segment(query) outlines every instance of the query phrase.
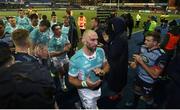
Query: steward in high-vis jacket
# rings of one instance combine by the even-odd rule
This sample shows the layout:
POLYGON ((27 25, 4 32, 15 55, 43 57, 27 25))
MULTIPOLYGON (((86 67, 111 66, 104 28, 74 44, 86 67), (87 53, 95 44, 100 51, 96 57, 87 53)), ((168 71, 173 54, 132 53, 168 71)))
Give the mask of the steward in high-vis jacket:
POLYGON ((81 32, 81 36, 82 36, 86 28, 86 18, 87 17, 83 16, 83 12, 81 12, 79 17, 78 18, 78 25, 81 32))
POLYGON ((180 24, 179 26, 175 20, 174 20, 168 24, 170 25, 169 30, 162 43, 161 44, 161 48, 163 48, 166 52, 170 59, 173 55, 177 45, 180 40, 180 24))

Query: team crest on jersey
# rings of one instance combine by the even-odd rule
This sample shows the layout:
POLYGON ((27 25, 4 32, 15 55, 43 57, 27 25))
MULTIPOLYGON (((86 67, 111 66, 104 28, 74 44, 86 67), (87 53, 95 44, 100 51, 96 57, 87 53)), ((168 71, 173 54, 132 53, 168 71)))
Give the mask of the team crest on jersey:
POLYGON ((142 55, 141 56, 143 61, 147 64, 149 63, 149 60, 146 56, 142 55))

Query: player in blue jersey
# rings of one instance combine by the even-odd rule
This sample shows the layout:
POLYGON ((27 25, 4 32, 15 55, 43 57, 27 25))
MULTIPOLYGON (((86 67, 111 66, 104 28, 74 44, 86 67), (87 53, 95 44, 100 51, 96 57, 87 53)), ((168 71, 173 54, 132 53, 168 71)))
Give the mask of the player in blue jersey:
POLYGON ((14 48, 14 45, 11 38, 11 34, 10 34, 6 32, 5 31, 5 24, 2 19, 1 21, 0 19, 0 42, 4 42, 8 44, 8 45, 11 49, 14 48))
POLYGON ((136 108, 139 100, 139 98, 140 98, 146 102, 147 108, 151 108, 154 106, 152 106, 154 101, 153 94, 154 89, 153 87, 157 79, 161 74, 163 70, 167 64, 167 57, 164 52, 164 51, 160 49, 159 45, 160 41, 160 37, 159 33, 155 32, 153 32, 147 34, 145 40, 145 45, 143 45, 140 49, 140 54, 134 54, 133 57, 134 61, 130 61, 130 67, 135 68, 137 68, 137 76, 134 83, 134 98, 133 103, 126 103, 126 106, 136 108))
POLYGON ((78 92, 82 103, 84 108, 89 109, 97 109, 97 101, 99 98, 101 94, 101 88, 100 90, 101 81, 100 76, 102 76, 109 71, 109 65, 105 57, 105 54, 102 48, 97 48, 98 40, 97 42, 98 37, 95 31, 91 30, 86 30, 83 35, 83 37, 82 41, 84 45, 83 48, 78 51, 77 51, 75 55, 71 57, 69 70, 68 75, 69 73, 69 81, 70 83, 78 88, 78 92))
POLYGON ((6 26, 5 31, 9 33, 12 33, 14 30, 19 29, 24 29, 22 26, 18 25, 14 16, 10 16, 9 18, 8 16, 9 25, 6 26))
POLYGON ((34 29, 38 27, 38 15, 36 14, 31 14, 29 18, 30 18, 31 24, 29 26, 28 25, 26 29, 31 33, 34 29))
POLYGON ((70 50, 71 46, 71 45, 68 39, 67 38, 62 36, 61 33, 61 27, 57 24, 56 24, 52 26, 52 30, 54 34, 53 35, 50 41, 49 40, 48 50, 51 58, 53 62, 55 67, 56 67, 59 72, 60 76, 61 87, 63 91, 66 91, 67 89, 65 82, 65 73, 69 72, 68 71, 69 57, 68 59, 67 52, 70 50))
POLYGON ((57 24, 57 17, 55 12, 53 11, 51 15, 51 19, 50 24, 51 22, 51 27, 55 24, 57 24))
POLYGON ((19 11, 18 9, 19 16, 16 18, 17 24, 25 28, 26 30, 27 28, 30 24, 30 22, 29 18, 25 16, 25 14, 24 10, 20 9, 19 11))
POLYGON ((65 16, 64 15, 64 20, 61 31, 62 35, 63 36, 68 38, 70 26, 69 23, 69 18, 65 16))
POLYGON ((38 44, 43 44, 48 45, 50 39, 50 35, 49 32, 46 31, 48 31, 50 26, 50 22, 47 20, 42 20, 40 23, 39 28, 34 29, 30 34, 31 40, 32 38, 33 45, 38 44))

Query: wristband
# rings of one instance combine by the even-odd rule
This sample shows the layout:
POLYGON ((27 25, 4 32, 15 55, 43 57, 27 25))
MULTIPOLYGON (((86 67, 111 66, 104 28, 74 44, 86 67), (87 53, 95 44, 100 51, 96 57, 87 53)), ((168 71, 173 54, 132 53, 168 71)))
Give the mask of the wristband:
POLYGON ((104 76, 105 74, 104 70, 102 70, 100 74, 100 76, 104 76))
POLYGON ((88 87, 86 81, 82 81, 81 83, 82 87, 88 87))

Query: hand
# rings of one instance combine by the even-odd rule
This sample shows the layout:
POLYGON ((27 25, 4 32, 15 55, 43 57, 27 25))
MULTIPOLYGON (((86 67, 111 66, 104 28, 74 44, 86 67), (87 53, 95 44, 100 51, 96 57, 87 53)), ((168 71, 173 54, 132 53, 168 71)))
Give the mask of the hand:
POLYGON ((66 52, 68 52, 70 49, 69 45, 65 45, 64 50, 66 52))
POLYGON ((92 82, 90 78, 88 77, 86 80, 87 85, 89 89, 93 89, 97 87, 101 84, 102 81, 100 80, 95 81, 97 82, 92 82))
POLYGON ((108 42, 109 40, 109 36, 105 33, 103 33, 103 38, 105 42, 108 42))
POLYGON ((69 47, 70 49, 71 47, 71 43, 65 43, 65 46, 69 47))
POLYGON ((142 57, 140 55, 134 54, 133 57, 136 62, 140 64, 144 63, 142 57))
POLYGON ((102 76, 106 73, 100 68, 96 68, 91 71, 95 72, 96 75, 102 76))
POLYGON ((137 65, 136 62, 132 61, 128 61, 130 67, 134 69, 138 66, 137 65))

